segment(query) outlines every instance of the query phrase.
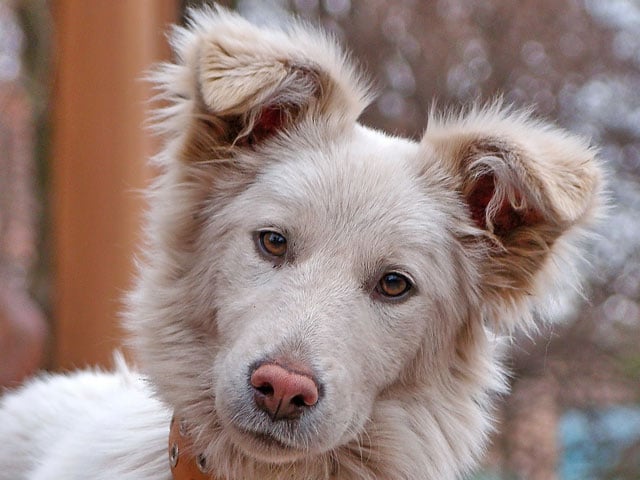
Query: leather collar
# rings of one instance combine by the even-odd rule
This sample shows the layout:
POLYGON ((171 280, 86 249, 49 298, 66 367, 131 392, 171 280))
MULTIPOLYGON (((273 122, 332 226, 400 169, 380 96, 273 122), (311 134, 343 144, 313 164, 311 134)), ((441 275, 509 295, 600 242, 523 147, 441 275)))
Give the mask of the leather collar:
POLYGON ((207 472, 205 458, 203 455, 193 451, 193 445, 188 431, 187 431, 185 423, 174 415, 171 421, 168 452, 173 480, 218 480, 207 472))

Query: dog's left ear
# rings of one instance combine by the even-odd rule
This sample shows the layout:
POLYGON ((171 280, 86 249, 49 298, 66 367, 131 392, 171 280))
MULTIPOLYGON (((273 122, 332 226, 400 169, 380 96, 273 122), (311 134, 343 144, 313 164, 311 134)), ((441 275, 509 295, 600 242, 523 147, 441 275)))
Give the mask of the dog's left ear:
POLYGON ((164 65, 152 78, 169 106, 160 111, 160 130, 178 135, 188 132, 181 142, 184 146, 181 158, 190 162, 229 157, 239 149, 257 147, 266 140, 303 122, 324 123, 339 128, 355 121, 370 100, 368 86, 334 40, 311 27, 293 22, 282 30, 255 26, 236 14, 218 7, 190 11, 189 26, 176 28, 170 40, 177 57, 175 64, 164 65))
POLYGON ((502 322, 517 322, 519 316, 512 309, 524 310, 521 303, 532 301, 557 280, 565 280, 562 275, 571 263, 563 265, 577 250, 574 245, 578 238, 599 214, 602 209, 602 175, 595 152, 584 140, 532 119, 526 114, 505 111, 497 105, 482 109, 477 109, 464 116, 431 120, 422 142, 448 177, 453 179, 451 187, 458 192, 466 214, 465 227, 459 237, 480 265, 482 301, 490 309, 496 309, 487 315, 502 322), (513 312, 512 318, 504 320, 504 312, 513 312))

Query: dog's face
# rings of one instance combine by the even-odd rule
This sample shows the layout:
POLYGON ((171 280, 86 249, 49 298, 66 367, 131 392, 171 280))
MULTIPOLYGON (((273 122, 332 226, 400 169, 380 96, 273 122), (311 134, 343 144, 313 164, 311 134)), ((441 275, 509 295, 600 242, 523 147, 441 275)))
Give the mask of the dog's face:
POLYGON ((449 341, 458 325, 436 313, 457 287, 451 252, 454 240, 448 229, 451 214, 442 205, 449 194, 421 169, 424 150, 415 143, 387 137, 355 125, 348 131, 325 132, 327 141, 315 146, 291 139, 300 146, 293 149, 267 148, 260 152, 265 166, 244 189, 208 220, 202 234, 204 248, 196 263, 216 264, 202 281, 215 291, 216 338, 222 346, 212 361, 216 413, 232 437, 247 453, 275 462, 330 450, 355 438, 369 417, 374 401, 384 388, 394 383, 429 337, 432 350, 449 341), (255 391, 250 382, 252 367, 265 362, 293 365, 314 377, 320 395, 316 403, 303 409, 296 418, 275 420, 255 403, 255 391))
POLYGON ((479 452, 489 423, 486 394, 502 382, 487 341, 487 329, 507 330, 528 321, 533 299, 556 280, 555 266, 571 248, 570 234, 594 217, 601 178, 593 153, 583 142, 522 115, 501 111, 499 106, 471 110, 466 116, 432 120, 421 142, 390 137, 358 125, 357 118, 367 102, 366 89, 331 40, 297 26, 286 33, 260 29, 227 12, 207 11, 194 14, 192 26, 173 35, 179 61, 160 70, 156 78, 168 103, 161 126, 170 138, 160 158, 163 171, 150 197, 149 250, 130 301, 129 322, 140 358, 162 397, 186 419, 210 462, 224 472, 223 463, 287 465, 300 461, 307 467, 319 458, 333 465, 342 463, 342 450, 357 456, 358 467, 400 478, 390 457, 401 458, 397 438, 413 439, 402 468, 409 479, 430 472, 439 479, 468 467, 479 452))

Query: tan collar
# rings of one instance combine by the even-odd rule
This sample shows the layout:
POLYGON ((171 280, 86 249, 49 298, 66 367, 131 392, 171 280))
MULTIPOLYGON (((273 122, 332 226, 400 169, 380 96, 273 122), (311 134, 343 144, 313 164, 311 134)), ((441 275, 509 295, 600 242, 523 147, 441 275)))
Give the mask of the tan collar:
POLYGON ((219 480, 207 473, 204 456, 193 451, 193 447, 191 439, 185 427, 184 422, 174 416, 171 421, 169 437, 169 449, 168 451, 173 480, 219 480))

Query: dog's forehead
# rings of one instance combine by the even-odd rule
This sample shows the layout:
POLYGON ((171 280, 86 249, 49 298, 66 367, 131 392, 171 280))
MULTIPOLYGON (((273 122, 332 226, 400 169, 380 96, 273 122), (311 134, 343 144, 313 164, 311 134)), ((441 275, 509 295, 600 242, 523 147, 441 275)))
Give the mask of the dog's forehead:
POLYGON ((284 228, 327 228, 333 231, 364 231, 372 234, 411 235, 423 237, 425 230, 432 230, 442 217, 439 206, 439 188, 428 181, 424 174, 424 163, 428 155, 425 146, 407 139, 391 137, 376 131, 357 125, 353 130, 332 138, 324 144, 307 144, 300 149, 293 146, 268 164, 248 193, 254 200, 256 218, 271 222, 284 228))

